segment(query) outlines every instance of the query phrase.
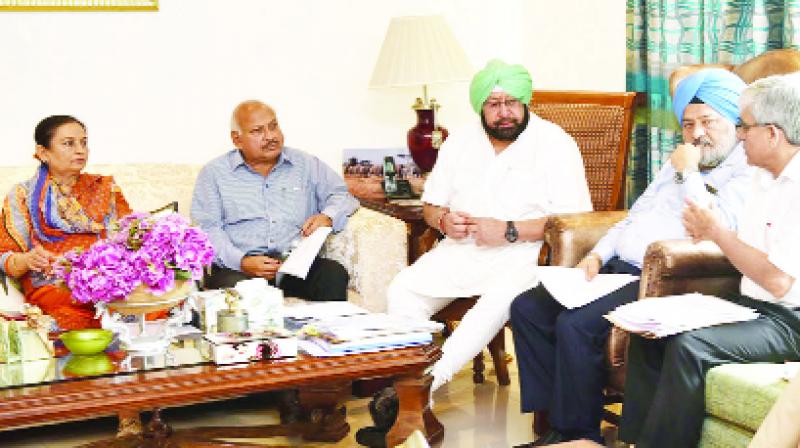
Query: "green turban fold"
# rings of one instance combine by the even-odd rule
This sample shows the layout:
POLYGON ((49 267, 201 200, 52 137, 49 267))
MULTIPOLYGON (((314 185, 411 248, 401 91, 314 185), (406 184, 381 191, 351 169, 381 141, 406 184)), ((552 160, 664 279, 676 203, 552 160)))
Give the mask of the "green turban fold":
POLYGON ((532 95, 532 81, 529 72, 521 65, 510 65, 498 59, 494 59, 488 63, 486 67, 475 75, 471 81, 470 90, 470 101, 472 106, 476 113, 480 114, 483 104, 492 92, 496 85, 502 88, 506 93, 516 98, 526 105, 530 102, 532 95))

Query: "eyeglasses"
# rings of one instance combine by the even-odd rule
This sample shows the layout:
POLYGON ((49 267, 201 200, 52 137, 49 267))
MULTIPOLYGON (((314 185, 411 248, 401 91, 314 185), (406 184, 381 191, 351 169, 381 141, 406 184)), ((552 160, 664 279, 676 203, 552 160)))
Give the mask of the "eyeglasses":
POLYGON ((740 121, 735 125, 737 133, 738 132, 746 133, 752 128, 771 126, 774 126, 782 130, 781 126, 775 123, 759 123, 747 124, 740 121))
POLYGON ((484 107, 489 111, 496 112, 500 110, 503 105, 508 110, 512 109, 516 110, 522 105, 521 101, 515 98, 510 98, 503 101, 491 101, 484 103, 484 107))

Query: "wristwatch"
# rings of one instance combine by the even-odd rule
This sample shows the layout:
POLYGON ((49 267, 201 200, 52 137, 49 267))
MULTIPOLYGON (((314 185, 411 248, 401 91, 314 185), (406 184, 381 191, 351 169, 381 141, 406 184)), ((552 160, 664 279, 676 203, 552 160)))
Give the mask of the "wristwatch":
POLYGON ((518 237, 518 232, 513 222, 514 221, 507 221, 507 227, 505 233, 505 238, 509 243, 513 243, 517 241, 518 237))
POLYGON ((686 173, 682 171, 676 171, 674 175, 674 182, 677 184, 682 184, 685 182, 686 178, 686 173))

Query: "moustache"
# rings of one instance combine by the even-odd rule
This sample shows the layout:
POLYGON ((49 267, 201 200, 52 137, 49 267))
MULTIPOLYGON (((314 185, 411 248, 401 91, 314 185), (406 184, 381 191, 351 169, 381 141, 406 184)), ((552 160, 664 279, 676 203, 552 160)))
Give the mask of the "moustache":
POLYGON ((274 146, 278 145, 279 142, 276 140, 269 140, 271 141, 267 141, 263 146, 262 144, 262 149, 266 149, 270 147, 270 146, 274 146))
POLYGON ((695 146, 699 146, 709 148, 713 146, 713 142, 710 139, 706 138, 700 137, 695 139, 692 143, 695 146))
POLYGON ((510 125, 514 126, 519 124, 519 121, 514 119, 510 119, 512 120, 500 120, 496 121, 493 123, 493 127, 497 127, 505 125, 510 125))

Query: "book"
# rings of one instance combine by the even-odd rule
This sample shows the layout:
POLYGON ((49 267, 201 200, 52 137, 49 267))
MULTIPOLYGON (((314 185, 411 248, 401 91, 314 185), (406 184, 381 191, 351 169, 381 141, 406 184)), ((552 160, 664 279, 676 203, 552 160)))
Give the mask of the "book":
POLYGON ((760 314, 754 310, 717 297, 695 293, 642 299, 618 307, 604 316, 608 320, 617 326, 627 331, 651 338, 659 338, 710 326, 756 319, 760 314))

